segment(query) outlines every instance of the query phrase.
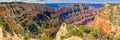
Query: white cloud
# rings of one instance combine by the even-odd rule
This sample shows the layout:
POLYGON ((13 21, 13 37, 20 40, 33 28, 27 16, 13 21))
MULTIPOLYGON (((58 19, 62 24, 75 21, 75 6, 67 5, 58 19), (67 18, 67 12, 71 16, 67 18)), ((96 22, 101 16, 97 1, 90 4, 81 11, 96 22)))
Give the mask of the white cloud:
POLYGON ((37 3, 45 3, 45 1, 39 0, 25 0, 20 2, 26 2, 37 3))
POLYGON ((45 3, 45 1, 43 0, 0 0, 0 2, 26 2, 37 3, 45 3))

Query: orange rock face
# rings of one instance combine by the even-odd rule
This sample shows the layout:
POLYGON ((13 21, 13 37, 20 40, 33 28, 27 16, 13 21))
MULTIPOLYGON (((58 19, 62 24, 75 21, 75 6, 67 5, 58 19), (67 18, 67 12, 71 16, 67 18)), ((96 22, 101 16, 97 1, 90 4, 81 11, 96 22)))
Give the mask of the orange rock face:
POLYGON ((105 7, 99 10, 98 13, 95 18, 94 22, 93 22, 89 24, 87 25, 89 25, 96 29, 100 27, 107 33, 110 34, 108 33, 115 32, 120 33, 120 18, 119 20, 120 16, 120 4, 106 4, 105 7))
POLYGON ((112 28, 110 20, 106 20, 101 18, 96 17, 93 23, 92 22, 92 27, 96 29, 100 28, 101 27, 106 33, 110 33, 112 28))
POLYGON ((106 13, 106 9, 102 8, 104 9, 101 9, 99 10, 97 16, 96 14, 94 21, 89 25, 95 29, 97 29, 101 27, 105 32, 109 34, 110 33, 111 33, 112 28, 112 24, 109 18, 109 13, 110 15, 109 11, 110 13, 109 9, 106 13))

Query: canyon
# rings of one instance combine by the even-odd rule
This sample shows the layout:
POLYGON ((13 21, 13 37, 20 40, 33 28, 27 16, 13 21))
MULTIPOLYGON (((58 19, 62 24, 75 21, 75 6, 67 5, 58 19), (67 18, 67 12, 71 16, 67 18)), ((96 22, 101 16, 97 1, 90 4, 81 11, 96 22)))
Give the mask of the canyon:
MULTIPOLYGON (((61 36, 69 35, 66 33, 69 33, 69 30, 67 30, 67 25, 71 24, 73 28, 73 30, 71 31, 76 32, 74 29, 81 33, 81 32, 82 31, 82 33, 83 32, 83 37, 79 37, 78 35, 80 34, 75 33, 75 35, 71 34, 72 36, 66 39, 63 40, 70 40, 74 39, 79 40, 77 39, 82 40, 86 39, 84 37, 88 38, 89 40, 89 37, 84 36, 85 35, 89 35, 90 37, 91 33, 92 32, 88 32, 91 31, 93 31, 94 28, 95 30, 98 30, 100 28, 107 34, 105 35, 109 34, 113 34, 114 32, 115 36, 113 36, 113 40, 114 39, 119 35, 120 31, 120 19, 119 21, 120 15, 119 16, 120 12, 120 4, 108 3, 104 5, 102 4, 103 5, 99 8, 98 8, 95 6, 88 6, 91 4, 73 4, 70 6, 63 6, 59 8, 53 8, 49 7, 44 4, 35 3, 31 3, 15 2, 2 2, 4 3, 0 3, 0 35, 4 35, 2 36, 0 36, 0 39, 7 40, 17 40, 15 39, 24 40, 32 39, 37 40, 53 40, 51 39, 57 40, 61 40, 61 36), (79 26, 82 27, 81 25, 85 25, 86 28, 84 28, 83 31, 82 30, 82 29, 80 29, 79 30, 79 26), (88 26, 89 28, 90 26, 90 31, 89 29, 88 30, 87 29, 88 26), (86 31, 84 31, 86 29, 88 31, 86 31), (91 28, 93 28, 92 30, 91 28)), ((96 36, 99 38, 96 38, 92 37, 95 39, 102 39, 102 37, 100 36, 96 36)), ((109 40, 110 37, 108 35, 105 39, 107 39, 108 36, 108 39, 109 40)), ((95 31, 95 32, 96 33, 98 31, 95 31)), ((97 3, 96 5, 98 5, 97 3)), ((97 35, 99 35, 98 33, 97 35)))

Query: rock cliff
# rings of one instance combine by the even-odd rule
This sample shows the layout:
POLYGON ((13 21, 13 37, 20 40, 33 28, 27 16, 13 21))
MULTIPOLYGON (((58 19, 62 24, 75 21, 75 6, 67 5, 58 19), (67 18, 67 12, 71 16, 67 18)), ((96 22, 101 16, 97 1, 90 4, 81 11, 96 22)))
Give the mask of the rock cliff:
POLYGON ((120 19, 119 21, 120 15, 119 16, 120 12, 120 4, 118 4, 112 3, 114 4, 110 3, 106 3, 108 4, 105 4, 105 7, 100 9, 97 13, 98 13, 95 17, 94 21, 92 22, 94 23, 90 23, 90 27, 91 26, 96 29, 100 27, 106 32, 109 33, 114 32, 118 32, 118 30, 120 26, 120 19))

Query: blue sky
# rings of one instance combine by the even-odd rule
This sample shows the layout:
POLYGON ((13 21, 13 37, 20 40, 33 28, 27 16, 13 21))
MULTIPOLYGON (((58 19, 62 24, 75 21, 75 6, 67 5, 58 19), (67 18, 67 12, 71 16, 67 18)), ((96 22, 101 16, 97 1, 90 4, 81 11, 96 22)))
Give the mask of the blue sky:
POLYGON ((16 2, 25 2, 38 3, 120 3, 120 0, 0 0, 0 2, 13 2, 11 1, 16 2))

